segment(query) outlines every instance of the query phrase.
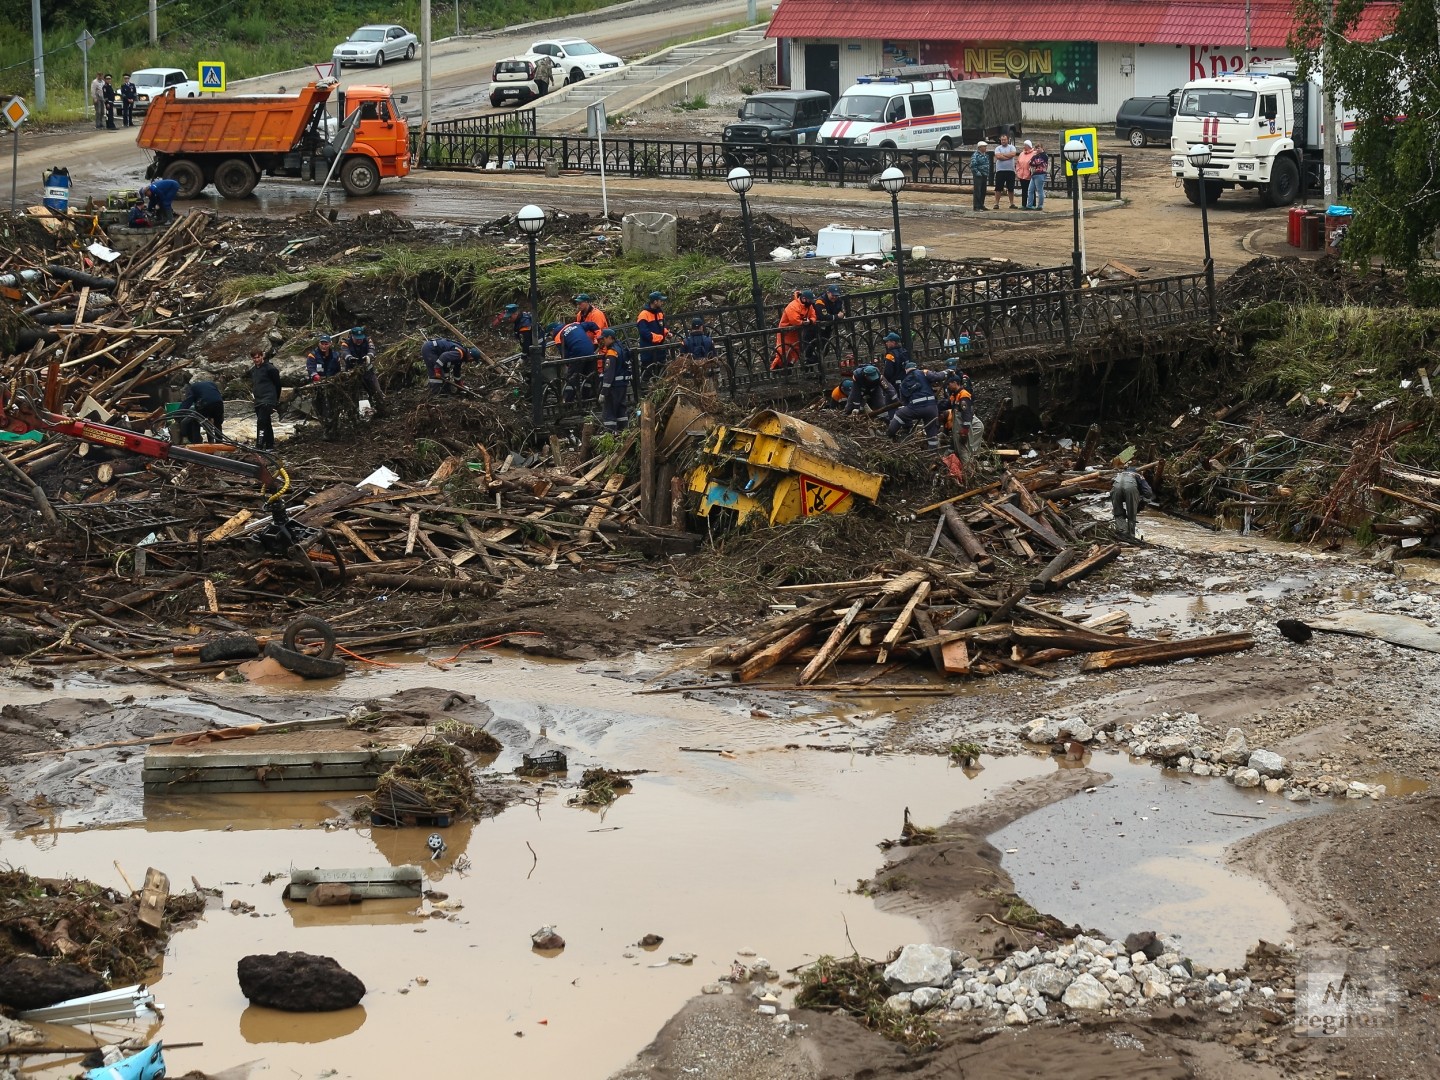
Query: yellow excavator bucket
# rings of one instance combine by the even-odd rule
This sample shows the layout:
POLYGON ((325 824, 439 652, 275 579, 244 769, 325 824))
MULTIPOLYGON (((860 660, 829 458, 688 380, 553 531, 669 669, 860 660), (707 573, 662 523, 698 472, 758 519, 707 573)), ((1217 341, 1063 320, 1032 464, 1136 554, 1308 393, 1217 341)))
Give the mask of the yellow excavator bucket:
POLYGON ((878 498, 884 476, 849 465, 842 458, 848 449, 830 432, 785 414, 763 409, 737 427, 717 427, 701 450, 701 462, 691 474, 689 489, 700 496, 698 514, 707 518, 716 507, 733 512, 739 525, 782 525, 810 515, 848 513, 857 497, 873 502, 878 498))

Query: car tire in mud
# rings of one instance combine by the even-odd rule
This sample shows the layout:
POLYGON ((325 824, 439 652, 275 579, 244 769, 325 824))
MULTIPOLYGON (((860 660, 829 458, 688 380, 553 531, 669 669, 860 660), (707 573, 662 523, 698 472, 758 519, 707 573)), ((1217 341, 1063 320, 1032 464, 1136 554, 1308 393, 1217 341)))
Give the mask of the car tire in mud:
POLYGON ((336 644, 336 632, 328 622, 316 616, 299 616, 290 622, 285 628, 282 641, 285 648, 297 652, 301 651, 306 643, 302 635, 314 634, 320 638, 320 658, 328 660, 333 657, 336 644))
POLYGON ((265 648, 265 655, 273 659, 283 667, 295 674, 307 679, 318 679, 333 678, 343 675, 347 669, 344 661, 331 658, 313 657, 286 647, 272 640, 265 648))
POLYGON ((206 663, 220 661, 250 659, 260 656, 261 648, 257 638, 247 634, 231 634, 214 639, 201 646, 198 654, 200 661, 206 663))

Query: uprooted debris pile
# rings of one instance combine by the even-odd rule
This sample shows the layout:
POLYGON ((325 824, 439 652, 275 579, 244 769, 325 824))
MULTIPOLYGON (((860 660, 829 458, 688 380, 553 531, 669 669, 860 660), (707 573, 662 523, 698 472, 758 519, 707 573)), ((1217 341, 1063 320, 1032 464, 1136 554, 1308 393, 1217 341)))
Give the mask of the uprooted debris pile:
POLYGON ((1175 640, 1126 636, 1130 618, 1123 611, 1065 619, 1035 600, 1081 580, 1117 559, 1122 548, 1116 543, 1086 539, 1098 523, 1069 517, 1062 507, 1075 497, 1109 488, 1113 472, 1072 468, 1077 462, 1058 453, 1027 469, 1006 469, 997 480, 920 510, 921 515, 937 512, 928 554, 894 551, 890 560, 901 572, 874 565, 864 577, 781 586, 774 590, 794 601, 758 625, 711 648, 685 665, 696 668, 727 668, 731 682, 752 683, 768 675, 767 685, 796 685, 842 692, 862 692, 872 684, 889 692, 933 693, 933 683, 899 684, 878 681, 915 663, 944 677, 988 675, 1010 670, 1050 678, 1042 665, 1085 653, 1081 670, 1094 671, 1242 651, 1254 645, 1253 635, 1241 633, 1175 640), (869 664, 869 673, 847 681, 822 681, 839 664, 869 664), (792 682, 771 674, 780 665, 801 668, 792 682))
POLYGON ((74 966, 103 979, 103 984, 124 985, 145 981, 157 958, 163 954, 172 928, 202 911, 206 901, 197 893, 174 894, 165 902, 163 927, 154 933, 141 926, 139 899, 83 880, 39 879, 17 869, 0 870, 0 929, 0 967, 29 954, 74 966))
POLYGON ((476 789, 467 752, 458 746, 438 740, 421 744, 408 751, 379 777, 375 788, 367 798, 369 815, 376 823, 401 824, 466 816, 477 810, 476 789))

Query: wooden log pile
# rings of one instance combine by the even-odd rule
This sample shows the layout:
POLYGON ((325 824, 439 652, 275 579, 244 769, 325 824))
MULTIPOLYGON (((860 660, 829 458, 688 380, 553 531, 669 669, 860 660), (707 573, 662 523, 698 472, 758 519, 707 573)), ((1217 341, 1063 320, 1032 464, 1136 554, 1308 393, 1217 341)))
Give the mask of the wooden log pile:
POLYGON ((935 682, 899 683, 880 680, 908 668, 928 669, 941 678, 972 677, 1015 671, 1038 677, 1055 677, 1044 665, 1083 654, 1083 672, 1241 651, 1255 644, 1249 633, 1176 640, 1129 636, 1129 615, 1116 611, 1062 617, 1051 602, 1033 599, 1062 590, 1117 560, 1120 544, 1085 540, 1086 525, 1071 521, 1066 504, 1079 493, 1108 491, 1114 473, 1070 470, 1059 457, 1025 470, 1009 470, 992 482, 921 509, 920 516, 935 513, 936 521, 927 553, 899 552, 894 563, 865 578, 779 588, 786 601, 777 613, 744 633, 707 650, 686 666, 725 670, 730 681, 755 685, 796 686, 839 691, 934 692, 935 682), (841 681, 833 673, 839 666, 862 665, 860 671, 841 681))

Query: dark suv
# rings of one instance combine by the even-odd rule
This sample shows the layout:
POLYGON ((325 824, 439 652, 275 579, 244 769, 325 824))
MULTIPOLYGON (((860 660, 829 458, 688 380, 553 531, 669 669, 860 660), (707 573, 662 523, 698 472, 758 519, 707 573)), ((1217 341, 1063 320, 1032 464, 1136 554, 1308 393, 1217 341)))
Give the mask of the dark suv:
POLYGON ((831 106, 831 97, 827 92, 810 90, 781 90, 752 95, 746 98, 738 114, 738 122, 727 124, 723 131, 722 140, 726 164, 732 167, 762 155, 772 159, 776 156, 767 149, 776 146, 794 146, 817 143, 819 129, 828 117, 831 106))
POLYGON ((1127 139, 1132 146, 1143 147, 1157 141, 1168 147, 1171 139, 1174 112, 1173 97, 1176 92, 1172 91, 1171 95, 1129 98, 1122 103, 1116 118, 1116 134, 1118 138, 1127 139))

